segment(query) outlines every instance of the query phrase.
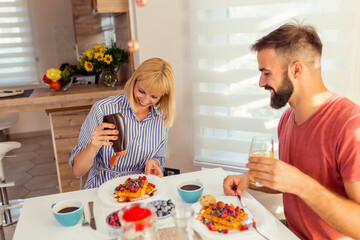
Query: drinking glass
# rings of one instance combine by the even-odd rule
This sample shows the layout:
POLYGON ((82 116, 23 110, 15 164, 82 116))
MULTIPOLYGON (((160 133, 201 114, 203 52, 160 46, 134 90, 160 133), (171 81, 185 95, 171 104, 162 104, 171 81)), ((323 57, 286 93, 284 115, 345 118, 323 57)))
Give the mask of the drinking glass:
MULTIPOLYGON (((256 136, 252 138, 249 155, 251 157, 260 157, 273 158, 274 154, 273 140, 271 137, 267 136, 256 136)), ((255 182, 252 175, 249 176, 250 182, 254 184, 256 186, 261 187, 262 185, 258 183, 255 182)), ((256 171, 260 171, 256 169, 251 169, 249 170, 256 171)))
POLYGON ((175 213, 173 217, 175 221, 175 225, 177 230, 176 238, 174 239, 179 240, 196 240, 197 238, 194 232, 192 223, 193 219, 194 213, 193 209, 187 206, 176 206, 175 211, 175 213))

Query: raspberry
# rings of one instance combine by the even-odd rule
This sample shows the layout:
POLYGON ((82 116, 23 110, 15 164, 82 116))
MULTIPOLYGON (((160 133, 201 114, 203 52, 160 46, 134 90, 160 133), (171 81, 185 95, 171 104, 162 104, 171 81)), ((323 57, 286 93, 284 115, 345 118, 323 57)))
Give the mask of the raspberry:
POLYGON ((207 225, 208 229, 212 231, 215 231, 215 227, 213 223, 209 222, 207 225))
POLYGON ((130 198, 128 197, 127 196, 125 201, 127 202, 130 202, 130 198))
POLYGON ((246 225, 242 225, 241 230, 242 231, 248 230, 248 226, 246 225))
POLYGON ((228 229, 224 229, 223 232, 225 234, 229 233, 228 232, 228 229))

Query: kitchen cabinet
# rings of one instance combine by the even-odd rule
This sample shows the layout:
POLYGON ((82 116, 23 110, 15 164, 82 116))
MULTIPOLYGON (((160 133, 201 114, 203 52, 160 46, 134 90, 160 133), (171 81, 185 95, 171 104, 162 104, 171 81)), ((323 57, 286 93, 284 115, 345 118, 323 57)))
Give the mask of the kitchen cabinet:
POLYGON ((91 2, 92 8, 92 12, 93 14, 100 13, 113 13, 128 12, 129 10, 128 0, 92 0, 91 2))
MULTIPOLYGON (((115 39, 111 39, 111 42, 116 42, 117 46, 123 49, 127 49, 127 42, 132 38, 130 21, 128 0, 72 0, 72 7, 75 36, 78 58, 88 49, 89 49, 96 44, 106 44, 109 40, 110 36, 115 36, 115 39)), ((124 64, 118 74, 118 78, 122 81, 121 85, 129 78, 134 71, 134 65, 133 54, 130 52, 129 63, 124 64)))

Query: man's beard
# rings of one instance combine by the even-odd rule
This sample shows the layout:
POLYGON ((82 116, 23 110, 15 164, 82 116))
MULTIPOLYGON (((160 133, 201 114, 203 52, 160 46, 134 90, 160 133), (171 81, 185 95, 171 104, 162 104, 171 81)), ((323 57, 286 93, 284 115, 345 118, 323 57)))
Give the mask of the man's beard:
POLYGON ((288 71, 286 70, 284 73, 282 84, 278 90, 277 93, 275 90, 268 86, 265 86, 265 89, 272 89, 274 92, 273 96, 271 96, 271 101, 270 105, 272 108, 279 109, 285 106, 290 98, 293 92, 294 88, 292 83, 288 75, 288 71))

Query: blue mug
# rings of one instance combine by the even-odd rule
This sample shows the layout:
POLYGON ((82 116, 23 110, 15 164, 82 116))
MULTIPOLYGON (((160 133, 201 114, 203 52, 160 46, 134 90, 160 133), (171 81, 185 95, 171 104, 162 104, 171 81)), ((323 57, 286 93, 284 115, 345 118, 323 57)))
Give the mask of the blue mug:
POLYGON ((77 224, 81 218, 82 214, 83 214, 84 206, 82 202, 77 200, 69 199, 71 200, 66 200, 56 203, 52 204, 52 206, 51 206, 53 214, 55 218, 61 225, 66 226, 73 226, 77 224))
POLYGON ((202 194, 204 189, 203 184, 200 180, 196 179, 196 180, 185 181, 178 184, 177 189, 178 192, 183 201, 184 201, 187 203, 194 203, 198 201, 202 194))

